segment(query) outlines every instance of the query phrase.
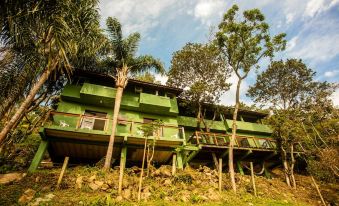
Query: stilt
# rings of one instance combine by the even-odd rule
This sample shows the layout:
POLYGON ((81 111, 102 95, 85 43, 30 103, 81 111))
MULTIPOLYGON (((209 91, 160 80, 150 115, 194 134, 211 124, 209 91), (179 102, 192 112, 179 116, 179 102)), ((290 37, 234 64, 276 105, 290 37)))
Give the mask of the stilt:
POLYGON ((57 188, 58 190, 62 181, 62 179, 64 175, 64 173, 67 167, 69 159, 68 155, 67 157, 65 157, 62 168, 61 173, 60 172, 59 178, 57 184, 57 188))
POLYGON ((213 152, 212 151, 212 155, 215 166, 215 167, 218 171, 219 165, 218 164, 218 160, 215 153, 213 152))
POLYGON ((48 141, 46 141, 42 140, 36 153, 32 161, 28 170, 29 173, 31 173, 35 172, 39 165, 48 147, 48 141))
POLYGON ((237 162, 237 166, 240 174, 243 175, 244 175, 244 173, 243 169, 241 165, 241 161, 237 161, 236 164, 237 162))
POLYGON ((253 166, 253 162, 250 162, 251 176, 252 184, 255 197, 256 195, 257 197, 256 185, 255 184, 254 173, 253 166))
POLYGON ((221 192, 222 188, 222 158, 219 158, 219 192, 221 192))
POLYGON ((272 177, 271 173, 270 172, 267 167, 265 162, 263 162, 264 172, 265 177, 269 179, 273 178, 272 177))
POLYGON ((176 172, 176 161, 177 163, 176 158, 176 154, 173 154, 172 161, 172 176, 174 176, 176 172))
POLYGON ((124 171, 126 165, 127 151, 127 146, 123 146, 121 150, 120 166, 120 170, 118 186, 118 194, 120 195, 122 191, 122 186, 124 171))
POLYGON ((181 169, 182 171, 183 167, 183 161, 182 154, 179 152, 177 152, 177 165, 178 169, 181 169))
POLYGON ((313 177, 312 175, 311 178, 315 187, 320 198, 323 205, 326 206, 326 204, 321 193, 319 188, 314 178, 313 177))

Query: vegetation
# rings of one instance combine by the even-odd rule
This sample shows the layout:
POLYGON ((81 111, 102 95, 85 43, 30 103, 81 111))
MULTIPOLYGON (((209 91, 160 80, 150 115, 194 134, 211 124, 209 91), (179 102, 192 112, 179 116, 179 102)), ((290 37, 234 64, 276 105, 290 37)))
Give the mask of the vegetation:
MULTIPOLYGON (((166 83, 170 86, 178 87, 184 90, 179 97, 184 99, 187 105, 194 112, 197 117, 198 129, 201 129, 200 125, 202 121, 207 131, 209 127, 204 120, 206 113, 206 108, 203 108, 206 104, 215 105, 219 102, 222 94, 229 89, 230 85, 227 81, 230 76, 231 70, 228 68, 224 58, 220 53, 216 45, 210 44, 206 44, 188 43, 180 50, 174 53, 171 63, 171 67, 168 74, 169 79, 166 83)), ((217 116, 215 111, 213 119, 217 116)))
POLYGON ((264 15, 257 9, 248 10, 243 12, 243 19, 237 19, 237 13, 239 9, 237 5, 235 5, 225 13, 222 21, 219 25, 219 30, 216 36, 217 43, 221 51, 225 56, 228 65, 232 68, 238 79, 236 88, 235 107, 233 114, 232 135, 230 142, 229 155, 229 159, 228 163, 233 192, 236 192, 236 184, 235 184, 233 151, 237 126, 236 122, 240 103, 240 89, 241 83, 248 75, 251 70, 258 67, 258 64, 261 59, 267 57, 271 58, 274 56, 274 52, 279 51, 284 49, 286 44, 286 40, 284 40, 285 34, 276 35, 272 39, 269 33, 269 26, 265 21, 264 15))
POLYGON ((119 21, 115 18, 109 17, 106 22, 107 28, 108 33, 109 31, 109 44, 108 48, 107 57, 104 61, 108 68, 110 68, 109 72, 115 81, 115 83, 117 90, 115 98, 114 109, 112 123, 112 130, 105 160, 104 169, 108 170, 111 166, 111 162, 113 151, 113 147, 115 136, 116 127, 118 118, 123 91, 126 86, 128 82, 129 75, 135 73, 141 73, 149 70, 153 68, 157 72, 163 73, 164 69, 162 63, 158 60, 148 55, 135 57, 136 53, 140 39, 140 34, 136 33, 130 34, 127 38, 123 38, 122 33, 122 27, 119 21))

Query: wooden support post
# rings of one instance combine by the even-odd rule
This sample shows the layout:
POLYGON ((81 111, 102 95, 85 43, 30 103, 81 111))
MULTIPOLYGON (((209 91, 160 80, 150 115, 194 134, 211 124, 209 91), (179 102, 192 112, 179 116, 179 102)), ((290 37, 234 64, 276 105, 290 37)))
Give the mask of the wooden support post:
POLYGON ((222 153, 220 157, 223 158, 227 156, 229 152, 229 149, 226 150, 226 151, 222 153))
POLYGON ((179 152, 177 152, 177 165, 178 169, 181 169, 182 171, 183 167, 183 161, 182 154, 179 152))
POLYGON ((177 160, 176 162, 176 154, 173 154, 172 161, 172 176, 174 176, 176 172, 176 166, 177 168, 176 164, 177 160))
POLYGON ((256 185, 255 184, 254 173, 253 166, 253 162, 250 162, 251 176, 252 184, 255 197, 256 195, 257 197, 256 185))
POLYGON ((120 166, 120 170, 118 186, 118 194, 121 195, 122 189, 123 178, 125 166, 126 165, 127 153, 127 147, 126 145, 122 147, 121 151, 120 166))
POLYGON ((48 147, 48 141, 46 141, 42 140, 36 153, 32 161, 28 170, 29 173, 31 173, 35 172, 39 165, 48 147))
POLYGON ((271 179, 272 178, 271 174, 268 169, 265 162, 263 162, 264 172, 266 178, 271 179))
POLYGON ((215 167, 218 171, 219 165, 218 164, 218 160, 215 153, 213 152, 212 151, 212 155, 215 166, 215 167))
POLYGON ((223 191, 222 190, 222 158, 219 158, 219 192, 223 191))
POLYGON ((57 188, 58 190, 62 181, 62 179, 64 175, 64 173, 66 169, 68 164, 69 158, 67 155, 64 160, 60 175, 59 174, 59 178, 57 182, 57 188))
POLYGON ((199 150, 195 150, 197 151, 192 151, 185 160, 184 163, 186 166, 187 166, 192 159, 199 153, 199 150))
POLYGON ((241 161, 237 161, 236 164, 237 162, 237 166, 240 174, 243 175, 244 175, 244 173, 243 169, 241 165, 241 161))
POLYGON ((321 193, 319 188, 314 178, 313 177, 312 175, 311 178, 315 187, 320 198, 323 205, 326 206, 326 204, 321 193))

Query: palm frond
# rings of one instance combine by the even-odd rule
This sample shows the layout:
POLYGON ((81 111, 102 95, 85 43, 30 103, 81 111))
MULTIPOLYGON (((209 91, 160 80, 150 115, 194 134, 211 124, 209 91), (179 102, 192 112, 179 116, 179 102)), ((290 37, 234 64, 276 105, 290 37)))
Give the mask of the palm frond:
POLYGON ((148 71, 153 69, 156 72, 161 74, 165 73, 165 70, 163 64, 159 59, 155 59, 153 56, 149 55, 144 55, 136 58, 130 59, 129 58, 130 72, 133 73, 140 73, 148 71))

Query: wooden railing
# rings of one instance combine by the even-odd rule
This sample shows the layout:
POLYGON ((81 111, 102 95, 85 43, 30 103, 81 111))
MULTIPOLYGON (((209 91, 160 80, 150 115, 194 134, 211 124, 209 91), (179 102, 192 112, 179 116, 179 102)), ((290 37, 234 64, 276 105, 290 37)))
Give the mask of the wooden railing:
MULTIPOLYGON (((228 134, 205 132, 196 131, 187 141, 193 144, 209 145, 220 146, 229 146, 230 142, 231 135, 229 134, 228 134)), ((237 135, 235 139, 234 146, 240 148, 250 148, 271 149, 275 149, 277 145, 276 146, 276 141, 271 138, 263 138, 255 137, 251 136, 237 135)))
MULTIPOLYGON (((76 129, 74 130, 82 129, 97 130, 102 131, 109 132, 109 128, 111 128, 109 124, 113 121, 111 118, 100 117, 96 116, 81 114, 77 114, 61 112, 50 112, 50 118, 52 121, 52 125, 54 125, 67 128, 68 127, 76 129), (96 123, 100 123, 99 129, 95 127, 96 121, 99 121, 96 123)), ((174 125, 167 124, 165 125, 160 125, 158 130, 154 132, 154 136, 162 137, 166 137, 180 139, 185 139, 184 128, 182 127, 178 127, 174 125)), ((143 125, 147 125, 148 123, 126 120, 122 119, 118 119, 117 131, 123 127, 124 132, 128 133, 133 136, 143 136, 141 128, 143 125)))

